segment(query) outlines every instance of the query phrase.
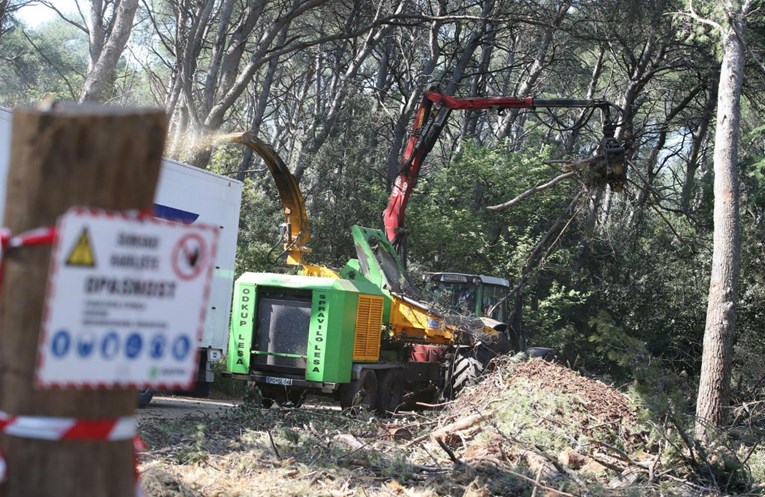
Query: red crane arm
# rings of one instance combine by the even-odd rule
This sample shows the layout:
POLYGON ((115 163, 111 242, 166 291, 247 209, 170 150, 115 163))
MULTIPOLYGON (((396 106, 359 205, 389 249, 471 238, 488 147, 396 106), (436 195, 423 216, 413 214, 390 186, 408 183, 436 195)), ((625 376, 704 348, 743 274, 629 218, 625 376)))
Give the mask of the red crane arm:
POLYGON ((405 233, 403 228, 406 208, 412 190, 416 183, 422 163, 433 147, 441 133, 452 109, 506 109, 521 108, 532 109, 537 107, 554 108, 601 108, 604 113, 604 120, 608 120, 608 103, 602 100, 546 99, 536 99, 532 97, 457 97, 445 95, 434 91, 428 91, 424 95, 406 145, 400 168, 391 190, 388 204, 383 215, 385 229, 387 238, 401 254, 402 260, 406 261, 405 233))
POLYGON ((431 150, 439 136, 452 109, 487 109, 530 108, 534 106, 534 99, 530 97, 475 97, 463 98, 445 95, 429 90, 424 95, 416 116, 404 153, 400 169, 392 187, 391 194, 383 216, 386 234, 390 242, 399 250, 406 208, 410 194, 416 183, 422 163, 431 150))

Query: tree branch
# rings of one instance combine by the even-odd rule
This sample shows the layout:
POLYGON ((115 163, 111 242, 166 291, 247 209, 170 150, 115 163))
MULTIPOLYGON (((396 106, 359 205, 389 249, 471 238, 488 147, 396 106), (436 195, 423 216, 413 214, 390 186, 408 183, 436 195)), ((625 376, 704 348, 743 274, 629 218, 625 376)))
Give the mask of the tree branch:
POLYGON ((51 2, 45 0, 41 0, 40 4, 52 10, 63 20, 86 34, 89 34, 89 31, 87 27, 69 18, 51 2))
POLYGON ((693 1, 689 0, 688 7, 690 12, 681 12, 681 11, 670 13, 673 14, 680 15, 684 16, 689 17, 703 24, 706 24, 718 30, 722 31, 722 26, 716 22, 701 16, 696 12, 693 6, 693 1))
POLYGON ((548 182, 543 184, 538 184, 509 201, 492 206, 488 206, 487 209, 493 211, 500 211, 515 205, 526 199, 533 194, 547 189, 553 186, 562 180, 567 179, 575 175, 577 171, 570 171, 554 178, 548 182))
POLYGON ((22 30, 22 34, 30 44, 37 52, 56 72, 62 78, 68 89, 70 93, 71 98, 77 98, 78 93, 74 88, 65 74, 58 67, 54 62, 47 57, 43 50, 40 49, 28 35, 25 30, 22 30))

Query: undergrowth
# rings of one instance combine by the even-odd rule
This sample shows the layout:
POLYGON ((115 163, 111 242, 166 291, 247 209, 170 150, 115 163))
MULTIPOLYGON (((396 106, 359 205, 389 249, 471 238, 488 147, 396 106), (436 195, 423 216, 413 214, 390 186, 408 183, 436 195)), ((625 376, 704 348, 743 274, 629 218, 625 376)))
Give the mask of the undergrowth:
POLYGON ((218 416, 197 416, 175 421, 141 422, 141 432, 149 447, 142 468, 148 497, 277 495, 530 496, 537 489, 536 495, 636 496, 641 495, 764 495, 765 448, 759 445, 765 418, 754 401, 733 412, 737 424, 717 433, 717 442, 706 452, 690 439, 693 418, 682 410, 682 395, 664 386, 633 385, 625 392, 562 367, 538 361, 516 363, 506 361, 444 409, 401 414, 381 419, 368 412, 350 413, 315 405, 299 409, 261 409, 255 399, 218 416))

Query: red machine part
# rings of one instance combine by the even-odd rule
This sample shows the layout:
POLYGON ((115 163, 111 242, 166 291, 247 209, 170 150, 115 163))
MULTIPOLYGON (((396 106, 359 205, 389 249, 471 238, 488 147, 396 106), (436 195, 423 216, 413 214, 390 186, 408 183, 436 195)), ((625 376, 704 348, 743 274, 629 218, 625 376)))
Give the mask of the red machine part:
POLYGON ((445 95, 434 91, 428 91, 424 95, 407 143, 399 171, 392 188, 388 204, 383 214, 386 236, 400 254, 403 261, 406 261, 406 250, 404 224, 405 212, 411 192, 415 185, 423 162, 433 147, 444 127, 451 110, 458 109, 484 110, 489 109, 532 109, 537 107, 552 108, 599 108, 603 111, 604 129, 608 126, 612 134, 613 126, 610 122, 609 109, 610 104, 602 100, 546 99, 536 99, 532 97, 457 97, 445 95))

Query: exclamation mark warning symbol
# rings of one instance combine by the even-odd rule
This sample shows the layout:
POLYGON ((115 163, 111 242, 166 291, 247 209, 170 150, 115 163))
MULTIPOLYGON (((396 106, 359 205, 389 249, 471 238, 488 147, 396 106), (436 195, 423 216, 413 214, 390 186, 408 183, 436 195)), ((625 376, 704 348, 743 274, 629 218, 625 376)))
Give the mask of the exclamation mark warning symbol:
POLYGON ((77 241, 66 259, 66 266, 95 267, 95 260, 87 227, 84 227, 79 236, 77 241))

